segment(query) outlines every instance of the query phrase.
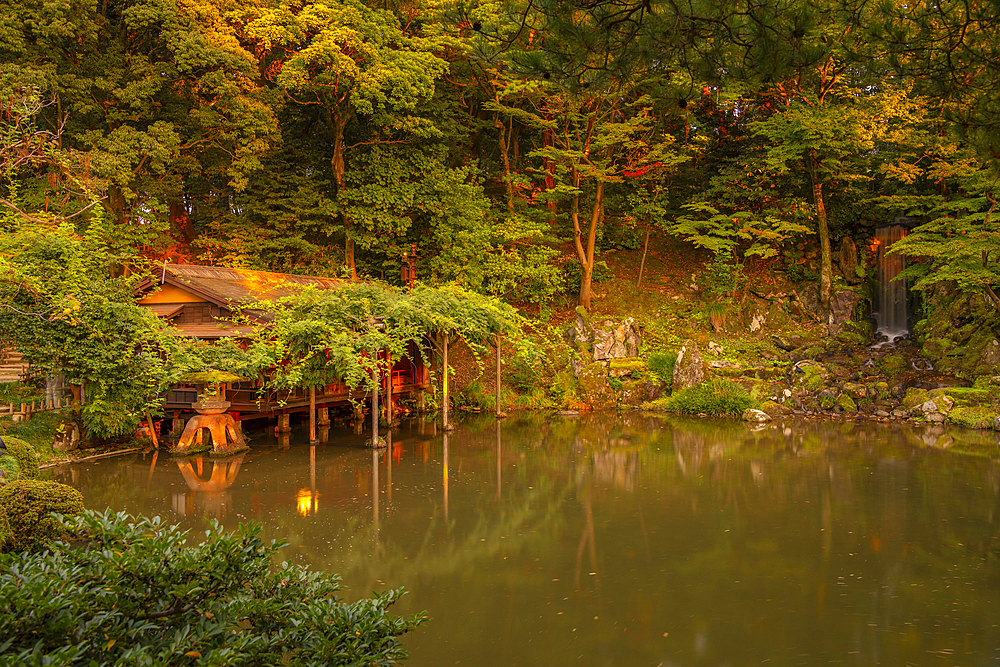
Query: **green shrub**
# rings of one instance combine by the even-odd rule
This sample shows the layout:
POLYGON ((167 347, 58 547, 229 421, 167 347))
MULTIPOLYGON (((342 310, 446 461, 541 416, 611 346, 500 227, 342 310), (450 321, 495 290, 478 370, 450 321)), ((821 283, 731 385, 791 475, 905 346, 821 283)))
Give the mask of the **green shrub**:
POLYGON ((467 385, 456 397, 455 402, 456 407, 460 409, 482 409, 480 410, 494 409, 495 403, 495 395, 486 393, 482 385, 478 380, 474 380, 467 385))
POLYGON ((668 398, 657 402, 658 406, 665 410, 682 414, 727 415, 740 416, 746 409, 756 407, 757 403, 741 385, 729 380, 717 379, 678 391, 668 398))
POLYGON ((60 537, 63 533, 61 526, 50 514, 74 515, 81 513, 84 508, 82 494, 72 487, 51 481, 17 479, 0 488, 0 513, 6 517, 10 533, 8 541, 2 548, 8 551, 22 551, 34 549, 60 537))
POLYGON ((243 525, 229 534, 215 521, 198 546, 186 546, 187 533, 156 518, 137 518, 109 512, 102 515, 90 512, 64 523, 83 543, 58 542, 42 552, 0 556, 0 627, 5 628, 0 655, 5 664, 111 665, 211 665, 215 666, 388 665, 407 656, 399 637, 422 624, 421 615, 400 618, 386 611, 403 593, 398 589, 348 604, 336 597, 339 578, 285 562, 275 568, 283 542, 263 543, 257 525, 243 525))
POLYGON ((39 471, 38 457, 33 447, 23 440, 9 436, 4 438, 4 443, 8 454, 0 458, 0 465, 7 474, 8 481, 15 479, 36 479, 39 471), (9 462, 3 459, 12 459, 14 466, 11 466, 9 462), (16 470, 10 469, 16 466, 16 470))
POLYGON ((669 389, 672 385, 673 372, 677 357, 676 352, 659 351, 650 353, 647 363, 647 368, 659 381, 663 385, 669 389))

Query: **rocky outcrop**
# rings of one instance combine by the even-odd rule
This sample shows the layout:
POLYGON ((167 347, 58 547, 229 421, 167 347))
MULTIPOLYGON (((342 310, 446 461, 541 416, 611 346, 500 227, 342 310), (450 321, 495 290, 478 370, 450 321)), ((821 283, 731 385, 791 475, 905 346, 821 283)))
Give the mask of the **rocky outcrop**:
POLYGON ((672 384, 672 390, 676 391, 697 385, 705 381, 704 363, 697 345, 694 341, 689 339, 684 342, 678 354, 673 371, 672 384))
POLYGON ((641 344, 641 331, 634 319, 630 317, 618 322, 608 319, 589 321, 586 312, 581 307, 577 311, 576 324, 567 333, 567 337, 572 346, 591 360, 596 361, 630 358, 636 357, 641 344))

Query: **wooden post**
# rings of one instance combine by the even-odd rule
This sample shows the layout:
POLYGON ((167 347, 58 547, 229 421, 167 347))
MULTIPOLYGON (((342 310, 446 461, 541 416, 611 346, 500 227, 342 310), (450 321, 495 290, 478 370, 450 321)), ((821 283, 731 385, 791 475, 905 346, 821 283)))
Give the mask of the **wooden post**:
POLYGON ((375 366, 373 370, 372 403, 371 413, 372 421, 372 447, 377 449, 379 437, 379 405, 378 398, 380 377, 379 377, 377 359, 377 352, 375 358, 375 366))
POLYGON ((316 413, 315 386, 310 384, 309 391, 309 439, 311 444, 317 443, 316 432, 316 413))
POLYGON ((449 335, 446 331, 443 335, 443 358, 442 381, 442 392, 443 430, 450 430, 449 419, 449 396, 448 381, 449 377, 448 358, 448 351, 449 335))
POLYGON ((392 383, 392 367, 393 367, 391 355, 390 351, 386 351, 386 362, 387 372, 385 380, 385 395, 386 393, 385 404, 386 422, 391 424, 394 416, 393 413, 393 405, 392 394, 393 390, 392 383))
POLYGON ((496 335, 496 370, 495 389, 496 403, 495 405, 497 418, 501 415, 501 338, 499 334, 496 335))

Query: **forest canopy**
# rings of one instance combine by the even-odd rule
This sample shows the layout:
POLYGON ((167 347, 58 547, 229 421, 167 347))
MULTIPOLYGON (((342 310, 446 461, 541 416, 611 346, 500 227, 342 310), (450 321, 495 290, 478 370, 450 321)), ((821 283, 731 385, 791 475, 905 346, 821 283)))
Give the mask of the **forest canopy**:
MULTIPOLYGON (((174 2, 170 0, 8 3, 0 43, 0 197, 5 232, 101 234, 116 277, 164 260, 398 281, 405 252, 416 245, 421 277, 516 301, 543 302, 570 293, 586 308, 603 251, 637 246, 650 228, 694 239, 714 253, 719 266, 739 267, 748 256, 774 254, 791 242, 807 242, 820 252, 818 283, 823 303, 832 290, 831 249, 841 236, 907 214, 932 226, 909 241, 922 251, 942 234, 966 234, 963 246, 935 256, 918 286, 958 277, 967 289, 995 290, 992 208, 1000 159, 1000 6, 995 0, 981 3, 767 0, 751 3, 645 0, 514 0, 510 2, 286 2, 282 0, 174 2)), ((8 286, 18 280, 15 251, 4 249, 0 261, 8 286)))

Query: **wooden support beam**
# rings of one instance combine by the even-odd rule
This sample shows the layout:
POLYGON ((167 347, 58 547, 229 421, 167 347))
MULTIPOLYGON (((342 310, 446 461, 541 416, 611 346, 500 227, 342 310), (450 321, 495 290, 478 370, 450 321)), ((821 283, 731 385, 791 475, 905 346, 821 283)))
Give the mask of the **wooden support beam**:
POLYGON ((309 440, 311 444, 315 444, 317 442, 316 433, 316 405, 315 386, 310 385, 309 390, 309 440))

